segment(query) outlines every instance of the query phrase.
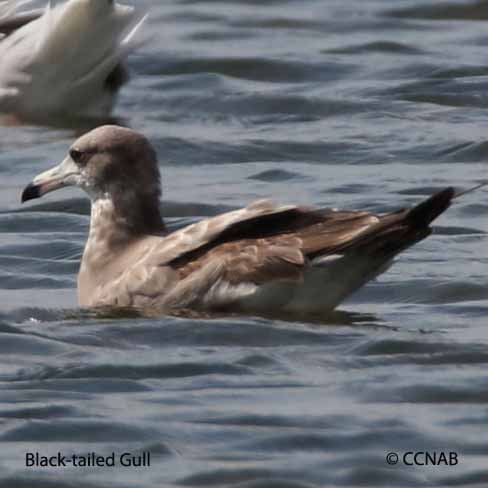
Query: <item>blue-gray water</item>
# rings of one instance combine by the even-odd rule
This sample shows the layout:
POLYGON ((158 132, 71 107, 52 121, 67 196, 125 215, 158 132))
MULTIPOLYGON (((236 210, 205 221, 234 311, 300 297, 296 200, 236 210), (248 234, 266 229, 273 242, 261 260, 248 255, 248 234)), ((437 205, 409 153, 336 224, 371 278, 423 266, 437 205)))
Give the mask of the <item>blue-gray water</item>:
MULTIPOLYGON (((347 301, 325 325, 236 317, 203 320, 183 318, 102 318, 77 309, 75 278, 88 227, 88 204, 79 192, 67 190, 20 208, 20 190, 34 175, 58 162, 75 135, 73 129, 0 126, 0 486, 20 488, 163 487, 177 486, 258 488, 487 486, 488 366, 487 190, 466 196, 437 221, 435 234, 402 255, 390 271, 347 301), (24 467, 25 452, 45 454, 151 452, 151 468, 84 468, 34 469, 24 467), (385 455, 410 451, 455 452, 459 458, 456 466, 388 466, 385 455)), ((151 6, 150 41, 130 62, 134 78, 121 94, 116 116, 148 135, 157 147, 164 179, 166 216, 174 227, 268 195, 283 201, 383 211, 410 204, 447 185, 467 187, 487 178, 488 134, 488 1, 301 0, 289 1, 145 0, 151 6)))

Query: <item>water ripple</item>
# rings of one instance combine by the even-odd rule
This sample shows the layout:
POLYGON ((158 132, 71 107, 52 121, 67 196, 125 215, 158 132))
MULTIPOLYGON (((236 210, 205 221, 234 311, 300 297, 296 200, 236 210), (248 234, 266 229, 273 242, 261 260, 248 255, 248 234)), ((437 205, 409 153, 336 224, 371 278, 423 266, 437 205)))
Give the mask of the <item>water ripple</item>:
MULTIPOLYGON (((486 486, 486 440, 488 388, 486 384, 488 288, 486 246, 488 204, 483 190, 459 199, 435 224, 433 235, 404 252, 389 271, 349 298, 338 311, 326 317, 274 317, 200 316, 183 311, 175 317, 143 317, 138 310, 80 310, 76 303, 76 274, 88 231, 90 206, 83 194, 67 189, 21 207, 20 194, 34 176, 63 158, 74 137, 105 121, 72 119, 43 121, 40 127, 0 118, 0 439, 7 445, 0 460, 0 486, 34 488, 196 486, 254 488, 287 488, 383 486, 486 486), (24 460, 28 448, 45 452, 152 451, 153 463, 149 470, 26 470, 24 460), (384 460, 387 452, 457 450, 461 463, 448 467, 389 467, 384 460)), ((266 197, 287 203, 387 211, 410 205, 449 185, 466 190, 485 179, 488 154, 486 123, 488 72, 486 60, 488 1, 377 0, 373 1, 269 0, 139 0, 140 8, 151 8, 145 28, 149 39, 130 60, 131 80, 120 93, 114 121, 142 130, 156 146, 163 178, 163 213, 171 230, 266 197)))

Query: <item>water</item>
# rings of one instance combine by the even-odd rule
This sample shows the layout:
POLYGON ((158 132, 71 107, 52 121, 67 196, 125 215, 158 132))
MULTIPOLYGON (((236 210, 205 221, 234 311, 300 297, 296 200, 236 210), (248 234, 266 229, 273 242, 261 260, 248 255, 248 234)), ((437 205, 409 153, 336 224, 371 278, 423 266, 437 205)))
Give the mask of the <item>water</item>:
MULTIPOLYGON (((107 317, 76 309, 75 279, 88 227, 88 204, 78 191, 64 190, 21 208, 20 191, 36 174, 59 161, 79 129, 70 127, 0 127, 0 485, 8 487, 147 487, 176 486, 260 488, 462 486, 488 486, 486 431, 488 420, 488 333, 487 190, 466 196, 437 221, 435 234, 401 256, 388 273, 351 298, 324 323, 312 324, 229 316, 215 319, 107 317), (46 455, 96 452, 100 455, 151 452, 151 468, 26 468, 25 453, 33 451, 46 455), (388 466, 385 455, 411 451, 456 452, 459 462, 452 466, 388 466)), ((146 0, 151 7, 150 41, 131 62, 133 81, 121 93, 116 116, 149 136, 158 150, 164 182, 164 212, 173 228, 268 195, 282 201, 384 211, 411 204, 449 184, 467 188, 486 178, 488 85, 487 50, 488 2, 308 0, 288 1, 146 0)))

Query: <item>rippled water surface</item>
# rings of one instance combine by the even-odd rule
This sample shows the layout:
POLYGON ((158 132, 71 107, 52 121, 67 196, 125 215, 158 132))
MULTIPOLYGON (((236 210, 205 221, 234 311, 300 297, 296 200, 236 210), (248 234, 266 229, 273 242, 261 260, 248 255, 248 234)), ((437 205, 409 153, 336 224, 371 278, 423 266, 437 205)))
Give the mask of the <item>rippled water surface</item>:
MULTIPOLYGON (((400 256, 393 269, 349 299, 326 323, 310 324, 239 317, 222 317, 213 319, 106 317, 77 309, 75 280, 88 226, 88 203, 79 192, 67 190, 20 208, 20 191, 36 174, 58 162, 75 135, 74 129, 25 126, 0 126, 0 486, 13 487, 145 487, 178 486, 260 488, 336 487, 487 486, 488 366, 487 190, 465 196, 437 221, 434 235, 400 256), (45 454, 151 452, 151 468, 25 468, 25 452, 45 454), (385 455, 410 451, 457 452, 457 466, 388 466, 385 455)), ((283 201, 383 211, 410 204, 449 184, 465 188, 487 178, 488 134, 488 1, 291 0, 287 1, 145 0, 150 9, 150 41, 131 61, 133 80, 121 93, 116 116, 148 135, 157 147, 164 181, 164 212, 173 228, 268 195, 283 201)))

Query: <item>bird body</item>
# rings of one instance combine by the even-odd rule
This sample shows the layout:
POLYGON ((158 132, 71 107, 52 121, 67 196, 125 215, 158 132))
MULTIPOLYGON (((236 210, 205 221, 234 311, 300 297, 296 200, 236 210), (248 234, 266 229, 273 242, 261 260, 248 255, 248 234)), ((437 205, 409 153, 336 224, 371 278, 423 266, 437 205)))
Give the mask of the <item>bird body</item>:
POLYGON ((90 230, 78 278, 79 305, 90 307, 134 307, 140 310, 162 313, 178 310, 223 311, 263 314, 273 313, 308 314, 323 314, 331 311, 358 288, 387 269, 397 254, 431 234, 430 223, 448 208, 456 193, 449 187, 412 208, 381 215, 360 211, 346 211, 275 204, 268 200, 260 200, 247 207, 204 220, 171 233, 167 232, 159 212, 160 182, 155 152, 145 137, 132 130, 113 126, 106 126, 94 130, 74 143, 66 159, 58 166, 36 177, 23 193, 23 202, 67 185, 77 185, 87 192, 92 201, 90 230))
POLYGON ((117 92, 124 78, 119 74, 124 72, 123 64, 130 51, 136 47, 134 36, 144 19, 131 7, 104 0, 69 0, 53 8, 49 5, 37 19, 35 13, 20 18, 7 14, 0 21, 0 31, 9 35, 0 40, 0 111, 19 114, 30 117, 56 115, 107 116, 111 112, 117 92), (22 24, 24 18, 25 24, 12 31, 9 26, 13 24, 22 24), (116 74, 119 80, 113 82, 116 74))

